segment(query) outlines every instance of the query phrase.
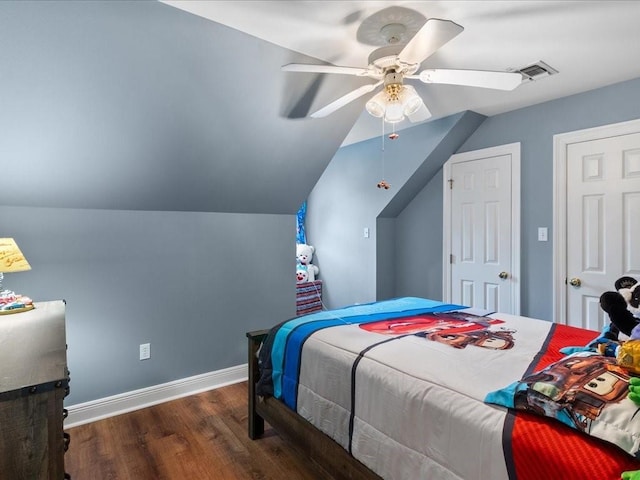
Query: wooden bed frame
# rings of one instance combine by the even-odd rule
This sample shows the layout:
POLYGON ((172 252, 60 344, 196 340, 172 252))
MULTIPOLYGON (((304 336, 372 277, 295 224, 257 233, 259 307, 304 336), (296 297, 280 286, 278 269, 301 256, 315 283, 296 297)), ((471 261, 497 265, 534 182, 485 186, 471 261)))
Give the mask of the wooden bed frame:
POLYGON ((336 480, 383 480, 349 454, 345 449, 290 409, 285 404, 274 398, 265 398, 256 396, 256 385, 260 376, 257 354, 261 344, 268 334, 268 330, 247 332, 248 344, 248 433, 250 438, 254 440, 260 438, 264 432, 266 422, 282 437, 292 444, 301 453, 336 480))

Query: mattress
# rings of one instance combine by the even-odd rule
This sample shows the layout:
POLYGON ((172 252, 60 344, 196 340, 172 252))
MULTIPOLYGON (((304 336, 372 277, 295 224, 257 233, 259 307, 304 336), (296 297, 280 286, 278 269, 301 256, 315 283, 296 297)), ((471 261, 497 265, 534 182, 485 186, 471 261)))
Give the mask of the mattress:
POLYGON ((264 373, 258 385, 260 394, 274 396, 330 437, 375 473, 386 479, 450 479, 483 480, 559 478, 619 478, 624 470, 640 469, 637 460, 619 448, 572 429, 555 420, 489 403, 486 397, 534 371, 562 358, 559 347, 569 345, 583 345, 599 333, 519 316, 484 312, 426 299, 408 297, 332 311, 317 312, 282 323, 272 330, 261 352, 260 363, 264 373), (598 466, 589 465, 590 459, 598 462, 598 466))

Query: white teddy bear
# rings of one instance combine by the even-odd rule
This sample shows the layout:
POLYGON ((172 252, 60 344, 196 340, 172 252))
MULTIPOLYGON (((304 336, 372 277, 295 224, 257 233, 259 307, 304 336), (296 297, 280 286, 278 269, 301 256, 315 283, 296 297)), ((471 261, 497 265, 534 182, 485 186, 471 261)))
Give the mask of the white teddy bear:
POLYGON ((315 280, 319 272, 319 268, 311 263, 315 249, 313 246, 305 244, 296 244, 296 258, 297 262, 296 275, 296 282, 298 283, 311 282, 315 280))
POLYGON ((296 283, 305 283, 309 281, 308 279, 309 275, 308 272, 307 267, 308 266, 297 263, 296 270, 296 283))

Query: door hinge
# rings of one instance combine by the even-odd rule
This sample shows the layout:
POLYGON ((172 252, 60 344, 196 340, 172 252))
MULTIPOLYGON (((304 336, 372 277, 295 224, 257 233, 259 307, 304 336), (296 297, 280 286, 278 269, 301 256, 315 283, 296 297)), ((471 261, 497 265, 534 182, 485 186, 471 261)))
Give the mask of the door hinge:
POLYGON ((449 258, 450 260, 450 264, 453 264, 454 262, 454 258, 453 254, 450 254, 449 258))
POLYGON ((454 181, 451 177, 448 181, 450 190, 452 190, 453 186, 453 183, 454 181))

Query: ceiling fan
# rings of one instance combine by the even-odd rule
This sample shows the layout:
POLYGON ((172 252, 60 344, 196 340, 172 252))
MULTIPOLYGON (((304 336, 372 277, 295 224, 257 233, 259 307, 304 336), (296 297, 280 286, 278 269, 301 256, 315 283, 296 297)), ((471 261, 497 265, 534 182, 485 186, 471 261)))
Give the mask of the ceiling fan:
POLYGON ((383 25, 377 33, 385 39, 386 45, 375 50, 370 54, 366 68, 344 66, 303 64, 292 63, 283 66, 281 70, 290 72, 328 73, 369 77, 378 82, 359 87, 311 114, 311 118, 321 118, 327 116, 351 102, 383 85, 383 89, 365 103, 367 111, 375 117, 383 117, 385 122, 396 123, 407 117, 411 122, 420 122, 432 116, 413 86, 404 84, 405 79, 417 79, 425 83, 460 85, 505 90, 514 90, 523 80, 521 73, 496 71, 441 69, 424 69, 418 73, 421 63, 465 29, 452 21, 433 18, 429 18, 411 38, 406 39, 408 30, 406 25, 394 22, 383 25))

